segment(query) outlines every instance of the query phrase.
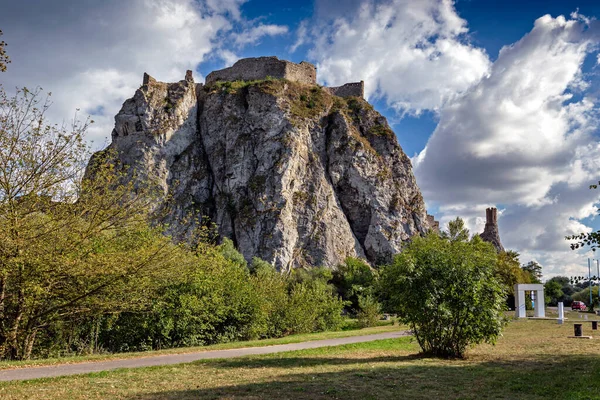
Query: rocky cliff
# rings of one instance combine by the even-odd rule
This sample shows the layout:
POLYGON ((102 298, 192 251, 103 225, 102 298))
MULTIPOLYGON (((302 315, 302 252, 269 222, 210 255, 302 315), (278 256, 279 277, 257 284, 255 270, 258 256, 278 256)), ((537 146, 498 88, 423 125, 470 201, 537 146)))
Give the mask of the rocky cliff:
POLYGON ((153 176, 162 194, 156 209, 167 210, 165 221, 176 236, 183 237, 202 220, 210 220, 218 226, 219 234, 231 238, 247 259, 257 256, 283 269, 307 265, 334 266, 348 256, 360 257, 374 263, 389 260, 411 236, 426 232, 429 227, 423 200, 413 175, 410 159, 404 154, 386 120, 363 99, 355 97, 342 98, 319 86, 279 79, 252 81, 216 82, 209 85, 195 84, 189 72, 185 80, 174 83, 158 82, 146 75, 143 84, 131 99, 126 100, 116 118, 110 146, 122 164, 134 166, 146 177, 153 176))

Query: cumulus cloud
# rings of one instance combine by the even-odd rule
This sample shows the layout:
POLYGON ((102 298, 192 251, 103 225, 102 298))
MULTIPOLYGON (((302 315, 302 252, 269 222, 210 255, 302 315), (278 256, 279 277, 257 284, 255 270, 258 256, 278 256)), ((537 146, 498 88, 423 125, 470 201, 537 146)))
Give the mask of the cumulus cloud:
MULTIPOLYGON (((481 79, 488 71, 490 63, 484 50, 472 46, 467 42, 467 22, 458 16, 451 0, 389 0, 378 2, 372 1, 350 2, 344 12, 336 12, 330 1, 318 1, 316 7, 318 18, 312 31, 313 48, 309 55, 317 62, 320 79, 329 85, 337 85, 352 81, 365 80, 366 96, 384 97, 390 105, 401 112, 418 113, 424 109, 437 111, 446 103, 481 79)), ((305 39, 300 39, 299 44, 305 43, 305 39)))
POLYGON ((432 204, 438 204, 443 218, 447 219, 452 215, 464 215, 471 226, 481 231, 483 221, 476 218, 483 215, 486 206, 500 204, 504 210, 499 220, 502 237, 505 247, 521 250, 524 254, 546 264, 548 276, 567 272, 581 264, 582 254, 569 252, 564 236, 592 230, 579 221, 596 213, 595 203, 600 199, 597 192, 588 191, 589 184, 595 182, 600 168, 600 145, 597 140, 598 110, 593 98, 586 92, 589 86, 582 72, 583 60, 597 49, 600 37, 598 22, 573 14, 571 18, 544 16, 535 21, 533 29, 519 41, 502 49, 489 74, 462 96, 446 104, 440 111, 440 121, 425 149, 414 161, 417 178, 426 198, 432 204))
POLYGON ((238 45, 242 45, 255 44, 259 42, 261 38, 267 36, 272 37, 289 33, 288 32, 288 27, 287 26, 271 24, 260 24, 252 28, 239 34, 235 38, 235 43, 238 45))
MULTIPOLYGON (((171 81, 182 80, 187 69, 195 70, 198 65, 214 53, 219 54, 221 39, 239 25, 251 30, 254 26, 243 21, 240 9, 245 0, 124 0, 63 0, 59 2, 50 2, 43 0, 24 0, 4 5, 0 17, 0 24, 10 45, 12 63, 8 71, 2 75, 2 82, 7 91, 16 86, 40 86, 47 91, 53 92, 53 104, 50 117, 56 120, 72 118, 76 108, 80 108, 80 117, 90 114, 95 121, 89 133, 96 146, 102 145, 110 135, 114 122, 113 118, 126 98, 131 97, 141 83, 143 71, 160 80, 171 81)), ((224 52, 225 57, 229 62, 234 57, 233 53, 224 52)), ((203 77, 196 75, 196 79, 201 81, 203 77)))

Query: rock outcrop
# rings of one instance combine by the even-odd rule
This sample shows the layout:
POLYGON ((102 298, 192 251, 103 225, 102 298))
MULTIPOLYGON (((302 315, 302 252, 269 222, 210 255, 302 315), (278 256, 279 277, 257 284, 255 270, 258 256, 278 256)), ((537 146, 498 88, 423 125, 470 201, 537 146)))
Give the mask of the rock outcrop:
POLYGON ((492 244, 495 248, 498 253, 504 251, 500 238, 498 226, 497 221, 497 208, 486 208, 486 222, 484 232, 479 235, 483 240, 488 242, 492 244))
POLYGON ((156 206, 173 235, 183 238, 201 222, 209 220, 217 224, 219 235, 230 237, 246 258, 260 257, 282 270, 307 265, 332 267, 348 256, 361 257, 373 263, 388 261, 411 236, 425 233, 429 228, 424 202, 412 172, 411 161, 402 150, 386 120, 365 101, 357 97, 340 98, 320 86, 280 79, 267 79, 256 82, 214 82, 209 85, 196 84, 189 73, 184 80, 174 83, 159 82, 146 75, 142 87, 125 103, 116 117, 110 147, 123 165, 134 166, 140 173, 138 179, 153 178, 162 195, 156 206))

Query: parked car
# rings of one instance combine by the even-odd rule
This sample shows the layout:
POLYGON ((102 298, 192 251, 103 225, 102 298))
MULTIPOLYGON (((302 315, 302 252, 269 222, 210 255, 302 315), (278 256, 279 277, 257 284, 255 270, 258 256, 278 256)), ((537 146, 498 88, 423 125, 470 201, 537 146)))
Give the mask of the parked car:
POLYGON ((576 310, 585 311, 587 308, 584 302, 580 301, 573 301, 571 306, 572 310, 576 310))

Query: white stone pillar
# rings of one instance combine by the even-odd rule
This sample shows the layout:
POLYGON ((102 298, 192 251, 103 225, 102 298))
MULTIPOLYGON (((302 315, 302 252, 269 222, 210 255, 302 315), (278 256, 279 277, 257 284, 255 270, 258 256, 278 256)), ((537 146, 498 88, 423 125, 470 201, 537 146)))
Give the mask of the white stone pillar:
POLYGON ((516 317, 519 318, 525 318, 526 316, 525 294, 524 290, 519 290, 518 285, 518 284, 514 286, 515 290, 515 305, 516 317))
POLYGON ((543 288, 535 291, 536 295, 536 300, 534 312, 534 317, 541 318, 545 318, 545 301, 543 288))
POLYGON ((563 302, 559 302, 558 305, 558 322, 559 324, 563 324, 564 322, 564 306, 563 302))

